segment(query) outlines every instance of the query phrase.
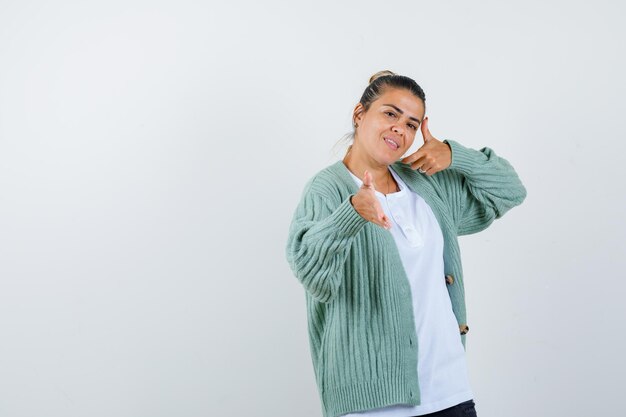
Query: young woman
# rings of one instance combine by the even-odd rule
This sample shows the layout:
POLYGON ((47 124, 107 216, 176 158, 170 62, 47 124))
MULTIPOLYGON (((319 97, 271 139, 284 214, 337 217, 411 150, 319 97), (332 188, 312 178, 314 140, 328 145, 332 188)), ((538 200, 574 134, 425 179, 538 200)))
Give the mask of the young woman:
POLYGON ((465 340, 468 329, 462 267, 457 236, 480 232, 526 198, 526 190, 510 163, 487 146, 477 151, 452 140, 439 141, 429 131, 424 92, 413 79, 383 70, 372 77, 353 113, 354 140, 344 158, 318 172, 306 184, 289 229, 286 253, 288 263, 305 290, 311 354, 324 417, 477 416, 465 360, 465 340), (424 143, 415 153, 400 159, 413 143, 419 128, 424 143))

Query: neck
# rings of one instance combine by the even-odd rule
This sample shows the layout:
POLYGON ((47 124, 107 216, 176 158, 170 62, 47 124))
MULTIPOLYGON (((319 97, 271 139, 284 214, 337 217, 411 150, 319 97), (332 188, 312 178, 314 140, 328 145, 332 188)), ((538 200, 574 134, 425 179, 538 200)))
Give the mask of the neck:
POLYGON ((395 180, 389 171, 389 165, 380 163, 374 160, 355 146, 352 146, 343 159, 343 162, 350 171, 363 182, 365 170, 369 171, 378 190, 384 193, 393 192, 397 190, 395 180))

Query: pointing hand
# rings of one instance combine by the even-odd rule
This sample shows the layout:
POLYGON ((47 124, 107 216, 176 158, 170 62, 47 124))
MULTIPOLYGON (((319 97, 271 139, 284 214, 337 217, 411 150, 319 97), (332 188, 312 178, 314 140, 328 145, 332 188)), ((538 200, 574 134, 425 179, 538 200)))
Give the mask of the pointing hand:
POLYGON ((390 229, 392 224, 384 212, 378 199, 375 193, 375 185, 370 173, 366 170, 364 174, 363 184, 357 193, 351 198, 351 202, 356 211, 365 219, 386 229, 390 229))

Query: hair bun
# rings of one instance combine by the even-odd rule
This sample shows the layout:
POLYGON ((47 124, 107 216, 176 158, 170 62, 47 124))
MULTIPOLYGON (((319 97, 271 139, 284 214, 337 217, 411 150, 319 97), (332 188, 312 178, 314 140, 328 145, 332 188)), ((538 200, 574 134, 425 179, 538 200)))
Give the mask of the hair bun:
POLYGON ((370 84, 380 77, 387 76, 398 75, 393 72, 389 70, 384 70, 376 73, 370 77, 369 82, 370 84))

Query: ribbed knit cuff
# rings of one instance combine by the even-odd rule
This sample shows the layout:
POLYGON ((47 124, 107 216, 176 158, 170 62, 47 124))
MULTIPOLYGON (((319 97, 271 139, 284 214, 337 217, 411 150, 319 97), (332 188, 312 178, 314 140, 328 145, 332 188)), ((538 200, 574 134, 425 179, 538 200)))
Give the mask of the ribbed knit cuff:
POLYGON ((446 169, 454 169, 462 173, 467 173, 471 172, 478 162, 482 160, 486 160, 488 158, 482 152, 466 147, 462 145, 458 142, 450 139, 447 139, 442 141, 450 145, 452 156, 452 160, 451 165, 446 169))
POLYGON ((331 216, 327 219, 335 224, 341 235, 348 236, 354 236, 361 230, 368 221, 361 216, 353 207, 350 200, 354 194, 351 194, 337 207, 331 216))

